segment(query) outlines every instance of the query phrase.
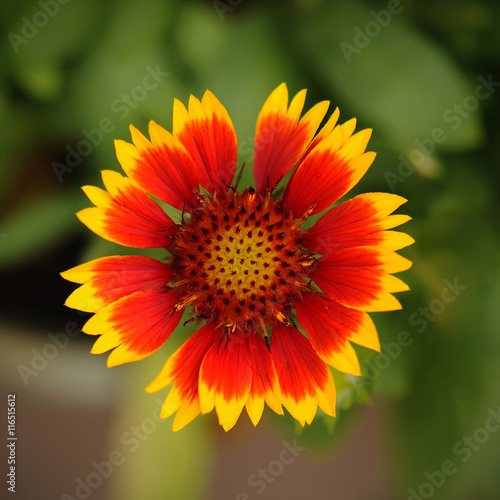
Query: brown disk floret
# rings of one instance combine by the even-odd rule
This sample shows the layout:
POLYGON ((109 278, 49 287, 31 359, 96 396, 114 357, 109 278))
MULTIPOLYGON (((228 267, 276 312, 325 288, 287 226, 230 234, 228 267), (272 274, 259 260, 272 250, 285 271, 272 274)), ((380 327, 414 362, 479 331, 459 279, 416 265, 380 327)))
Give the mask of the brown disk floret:
POLYGON ((215 322, 229 331, 260 331, 267 338, 267 328, 279 322, 288 326, 292 320, 291 311, 295 300, 300 298, 301 291, 310 287, 306 279, 316 258, 301 246, 302 231, 297 229, 291 213, 281 200, 273 201, 269 193, 259 194, 252 188, 248 188, 241 194, 231 191, 222 198, 200 197, 199 207, 193 210, 189 221, 181 223, 172 238, 172 244, 168 249, 172 255, 172 269, 176 278, 170 286, 180 291, 181 299, 176 307, 180 309, 193 305, 192 318, 215 322))

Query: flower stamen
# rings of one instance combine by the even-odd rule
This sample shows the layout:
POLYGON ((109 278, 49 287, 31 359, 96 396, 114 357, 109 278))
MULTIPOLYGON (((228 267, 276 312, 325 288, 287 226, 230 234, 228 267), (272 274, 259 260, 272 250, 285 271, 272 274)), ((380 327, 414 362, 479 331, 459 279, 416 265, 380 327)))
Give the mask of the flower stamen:
POLYGON ((241 194, 231 192, 220 198, 199 197, 200 206, 193 210, 189 221, 185 221, 171 237, 172 246, 168 248, 172 255, 172 268, 176 279, 169 286, 177 289, 181 296, 178 306, 182 309, 193 304, 192 316, 198 320, 209 319, 224 327, 227 335, 237 330, 260 333, 264 339, 268 338, 268 327, 279 323, 291 328, 291 312, 294 302, 309 285, 306 279, 316 258, 301 246, 302 232, 297 229, 291 213, 282 202, 272 201, 270 192, 258 193, 252 188, 248 188, 241 194))

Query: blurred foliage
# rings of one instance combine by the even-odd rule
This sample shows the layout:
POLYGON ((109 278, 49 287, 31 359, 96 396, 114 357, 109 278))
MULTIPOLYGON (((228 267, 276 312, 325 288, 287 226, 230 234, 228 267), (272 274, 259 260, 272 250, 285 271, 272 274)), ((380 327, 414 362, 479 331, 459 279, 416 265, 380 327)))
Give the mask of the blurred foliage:
MULTIPOLYGON (((238 132, 241 161, 251 164, 252 138, 258 113, 267 95, 284 80, 292 93, 308 87, 308 106, 325 98, 340 108, 343 121, 356 116, 361 127, 374 127, 371 147, 380 153, 374 165, 354 192, 381 190, 400 194, 410 200, 403 210, 414 218, 406 228, 418 242, 404 253, 415 262, 405 277, 413 291, 402 295, 403 311, 374 315, 389 360, 358 349, 368 381, 336 375, 341 425, 353 404, 366 402, 370 389, 391 402, 391 419, 387 426, 387 438, 393 449, 396 497, 400 499, 427 480, 423 473, 437 470, 450 458, 460 471, 438 490, 442 498, 481 500, 500 497, 500 479, 492 465, 500 460, 500 432, 492 436, 465 464, 453 451, 456 443, 485 423, 489 410, 500 407, 499 346, 500 327, 499 210, 499 151, 500 4, 486 1, 349 1, 305 0, 266 2, 234 1, 206 2, 73 0, 63 5, 52 1, 58 11, 44 17, 41 3, 6 0, 1 22, 5 40, 0 49, 0 234, 0 270, 16 265, 21 273, 25 264, 57 249, 61 242, 78 237, 85 241, 74 261, 124 251, 89 234, 72 214, 87 204, 79 189, 84 183, 100 184, 99 169, 119 169, 113 146, 114 138, 129 139, 129 122, 145 131, 150 118, 170 129, 173 98, 186 102, 190 93, 201 96, 206 87, 213 91, 227 108, 238 132), (395 346, 401 332, 408 332, 407 346, 395 346)), ((334 443, 338 430, 320 418, 301 436, 314 442, 334 443)))

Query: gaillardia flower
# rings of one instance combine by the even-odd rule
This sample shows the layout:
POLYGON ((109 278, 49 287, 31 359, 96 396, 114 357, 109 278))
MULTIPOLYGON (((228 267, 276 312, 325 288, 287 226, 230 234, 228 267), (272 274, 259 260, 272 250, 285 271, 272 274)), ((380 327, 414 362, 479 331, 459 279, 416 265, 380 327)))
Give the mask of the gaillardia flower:
POLYGON ((281 415, 284 408, 303 425, 312 421, 319 406, 327 415, 335 416, 335 386, 330 368, 360 376, 360 366, 352 343, 378 351, 380 346, 376 330, 367 312, 396 310, 401 307, 393 293, 407 290, 408 286, 392 274, 407 270, 412 263, 395 252, 413 242, 409 235, 390 230, 408 220, 408 216, 390 214, 406 201, 396 194, 366 193, 333 206, 363 177, 376 155, 365 151, 372 130, 355 131, 355 119, 338 126, 338 108, 318 132, 330 103, 319 102, 301 117, 306 91, 299 92, 288 106, 288 90, 283 83, 266 100, 257 120, 253 167, 255 186, 238 191, 236 131, 226 110, 209 90, 200 101, 191 95, 188 108, 175 99, 173 113, 173 134, 151 121, 149 127, 150 141, 131 125, 132 144, 116 140, 117 157, 127 176, 113 171, 102 171, 105 190, 90 185, 82 188, 95 206, 78 212, 79 219, 99 236, 118 244, 139 248, 165 248, 164 262, 141 256, 115 256, 96 259, 62 273, 65 279, 81 284, 65 302, 70 307, 94 313, 82 330, 98 337, 91 352, 97 354, 112 350, 107 363, 112 366, 145 358, 164 344, 182 319, 200 327, 167 361, 159 376, 146 388, 149 393, 173 384, 160 413, 163 418, 176 413, 173 428, 177 431, 199 415, 215 410, 225 431, 233 427, 244 407, 254 425, 260 420, 265 404, 281 415), (179 210, 178 220, 170 219, 155 199, 179 210), (303 229, 309 217, 329 209, 311 228, 303 229), (277 186, 291 172, 283 191, 277 186))

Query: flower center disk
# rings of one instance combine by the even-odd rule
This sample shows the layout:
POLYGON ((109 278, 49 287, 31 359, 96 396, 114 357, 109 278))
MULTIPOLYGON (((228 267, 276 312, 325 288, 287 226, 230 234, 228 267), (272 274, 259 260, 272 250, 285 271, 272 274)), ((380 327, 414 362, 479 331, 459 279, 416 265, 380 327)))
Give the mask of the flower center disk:
POLYGON ((278 322, 288 325, 293 321, 291 312, 294 303, 301 295, 301 290, 310 290, 310 285, 306 279, 316 258, 301 246, 302 232, 296 228, 290 212, 281 200, 273 201, 269 193, 261 194, 248 187, 242 194, 231 192, 222 198, 200 198, 200 206, 192 211, 190 220, 182 223, 172 238, 172 244, 169 249, 173 256, 172 267, 176 280, 170 286, 179 290, 181 297, 176 310, 193 305, 192 318, 216 322, 220 326, 241 331, 260 331, 267 337, 267 326, 273 326, 278 322))

